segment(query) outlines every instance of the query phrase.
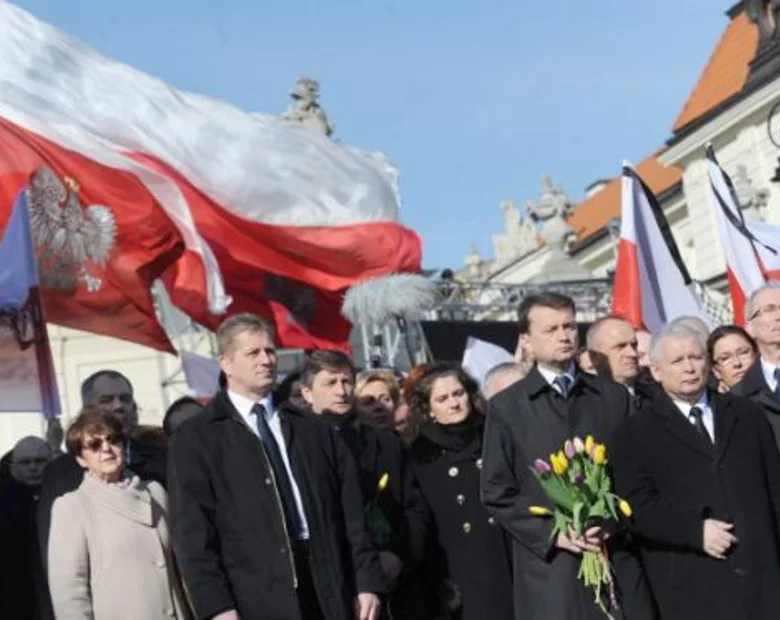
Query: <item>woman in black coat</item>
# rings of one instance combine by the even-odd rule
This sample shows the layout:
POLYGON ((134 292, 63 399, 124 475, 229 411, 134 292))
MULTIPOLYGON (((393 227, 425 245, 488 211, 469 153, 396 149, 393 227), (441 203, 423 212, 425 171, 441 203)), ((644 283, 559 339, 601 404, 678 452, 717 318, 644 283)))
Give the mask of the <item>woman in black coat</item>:
POLYGON ((444 595, 431 602, 430 617, 437 618, 448 616, 457 620, 512 620, 513 613, 511 545, 505 532, 485 510, 480 501, 480 478, 482 441, 484 417, 480 409, 481 401, 476 383, 458 366, 436 363, 414 387, 411 399, 413 414, 423 420, 419 436, 411 445, 411 457, 420 487, 432 513, 432 543, 434 550, 430 555, 428 574, 435 582, 428 589, 444 595), (438 601, 447 598, 444 611, 438 601))

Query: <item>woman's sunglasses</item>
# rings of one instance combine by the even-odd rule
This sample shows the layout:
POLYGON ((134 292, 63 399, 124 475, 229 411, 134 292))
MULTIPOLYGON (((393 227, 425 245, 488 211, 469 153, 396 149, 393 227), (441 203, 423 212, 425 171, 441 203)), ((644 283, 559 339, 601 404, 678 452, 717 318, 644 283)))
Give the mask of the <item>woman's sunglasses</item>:
POLYGON ((84 448, 93 452, 98 452, 102 449, 104 441, 111 446, 118 446, 122 444, 123 440, 121 436, 112 434, 105 437, 95 437, 84 443, 84 448))

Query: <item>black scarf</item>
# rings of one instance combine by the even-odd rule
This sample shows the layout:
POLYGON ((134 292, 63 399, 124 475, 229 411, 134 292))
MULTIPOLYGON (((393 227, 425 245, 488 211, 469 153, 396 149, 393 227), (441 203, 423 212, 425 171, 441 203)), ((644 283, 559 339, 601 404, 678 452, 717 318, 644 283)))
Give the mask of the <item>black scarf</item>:
POLYGON ((431 420, 427 421, 421 429, 421 434, 430 441, 436 445, 449 451, 461 452, 477 440, 480 446, 484 423, 484 417, 477 413, 471 413, 464 421, 456 424, 443 425, 431 420))

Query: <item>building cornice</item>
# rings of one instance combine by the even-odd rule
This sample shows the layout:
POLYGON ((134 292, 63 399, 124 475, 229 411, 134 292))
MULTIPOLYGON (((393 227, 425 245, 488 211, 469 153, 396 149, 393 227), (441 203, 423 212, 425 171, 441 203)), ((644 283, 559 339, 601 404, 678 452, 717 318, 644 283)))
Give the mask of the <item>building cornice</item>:
POLYGON ((700 152, 703 146, 714 141, 745 118, 774 103, 780 98, 780 79, 775 78, 761 85, 756 85, 748 94, 744 91, 725 101, 699 120, 693 123, 690 130, 686 130, 670 139, 667 143, 668 148, 658 155, 658 159, 666 166, 680 166, 681 162, 700 152))

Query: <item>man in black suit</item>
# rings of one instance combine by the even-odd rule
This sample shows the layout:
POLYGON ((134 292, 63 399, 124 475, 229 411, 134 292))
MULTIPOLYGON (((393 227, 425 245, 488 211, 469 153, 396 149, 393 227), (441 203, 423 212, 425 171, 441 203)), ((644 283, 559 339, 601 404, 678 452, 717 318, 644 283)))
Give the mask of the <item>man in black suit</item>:
POLYGON ((657 390, 657 386, 650 376, 646 368, 640 367, 637 332, 629 322, 619 316, 609 315, 594 322, 588 329, 586 336, 586 344, 598 375, 611 380, 621 385, 629 392, 632 411, 637 411, 649 401, 657 390))
POLYGON ((428 512, 406 453, 399 439, 391 432, 374 428, 362 422, 361 415, 369 419, 388 415, 387 407, 379 402, 356 409, 354 394, 356 371, 351 359, 341 351, 315 350, 308 355, 301 371, 301 394, 311 412, 330 424, 347 445, 357 464, 366 510, 373 510, 374 517, 369 519, 369 532, 377 549, 390 594, 387 599, 388 617, 395 618, 429 620, 423 616, 419 577, 416 570, 423 557, 427 532, 428 512), (378 486, 384 475, 388 475, 387 487, 379 491, 378 486), (377 507, 381 517, 376 515, 377 507))
MULTIPOLYGON (((486 507, 513 536, 515 605, 517 618, 569 620, 602 619, 604 614, 593 603, 593 596, 577 579, 581 553, 585 550, 599 551, 608 534, 599 527, 592 528, 584 538, 565 532, 552 539, 552 521, 532 516, 529 507, 533 505, 552 506, 531 470, 535 460, 561 450, 566 439, 591 435, 599 442, 609 442, 615 428, 630 414, 629 395, 624 388, 604 379, 579 372, 573 361, 577 351, 577 331, 574 302, 569 298, 555 292, 526 297, 519 307, 519 327, 522 343, 534 356, 537 364, 524 379, 496 395, 490 402, 483 449, 482 498, 486 507)), ((627 620, 653 617, 652 604, 638 561, 627 552, 623 536, 619 534, 610 541, 627 620)))
POLYGON ((343 441, 320 418, 288 408, 276 408, 272 395, 277 364, 273 325, 253 314, 238 314, 226 320, 218 329, 219 361, 228 385, 199 416, 184 423, 174 435, 169 451, 169 486, 173 519, 173 543, 177 561, 198 618, 216 620, 264 620, 270 618, 290 620, 375 620, 380 609, 377 593, 385 590, 377 553, 369 540, 364 524, 363 501, 355 463, 343 441))
POLYGON ((664 327, 653 339, 651 350, 651 371, 663 390, 649 406, 631 418, 616 432, 611 457, 617 492, 633 506, 634 524, 651 588, 665 620, 704 618, 731 620, 738 618, 765 620, 777 618, 780 607, 780 461, 768 423, 759 408, 747 399, 707 390, 707 353, 700 335, 685 326, 673 323, 664 327))
POLYGON ((780 451, 780 283, 771 281, 751 294, 745 307, 746 330, 755 340, 758 346, 760 356, 746 373, 741 382, 731 389, 734 394, 747 397, 761 407, 772 427, 778 448, 780 451))

